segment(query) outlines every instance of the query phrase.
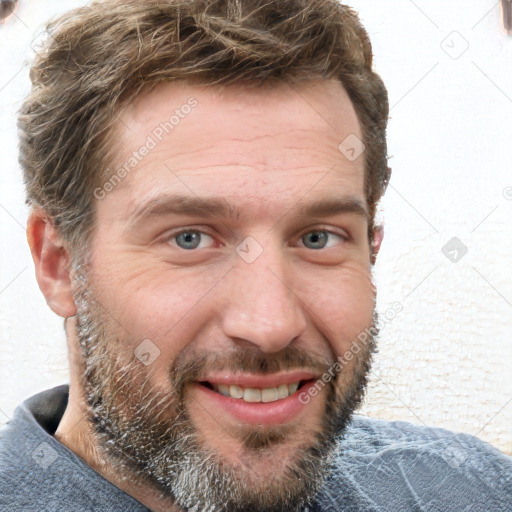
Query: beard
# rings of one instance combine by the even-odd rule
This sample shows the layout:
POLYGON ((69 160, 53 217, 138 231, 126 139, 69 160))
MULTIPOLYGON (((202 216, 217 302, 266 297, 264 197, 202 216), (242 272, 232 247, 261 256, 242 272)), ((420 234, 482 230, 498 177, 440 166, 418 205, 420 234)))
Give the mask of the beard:
POLYGON ((111 466, 126 480, 131 479, 154 489, 162 500, 167 499, 184 510, 200 512, 272 512, 297 511, 310 504, 332 471, 343 434, 354 412, 363 399, 378 334, 377 314, 374 309, 372 325, 365 327, 366 336, 363 346, 359 345, 355 358, 322 387, 325 394, 325 411, 317 427, 302 428, 299 436, 296 427, 281 425, 266 428, 248 425, 225 432, 242 446, 237 461, 229 462, 204 440, 187 411, 187 401, 191 400, 187 385, 198 381, 209 371, 228 370, 234 372, 269 374, 285 370, 312 369, 324 376, 335 362, 290 346, 277 353, 266 354, 256 349, 238 349, 227 356, 213 352, 199 354, 187 347, 169 364, 168 379, 164 387, 155 386, 150 380, 150 367, 143 364, 127 348, 137 346, 137 341, 128 335, 120 338, 115 319, 101 306, 95 297, 85 272, 79 264, 75 268, 77 287, 75 293, 77 329, 83 364, 81 380, 88 410, 88 419, 94 430, 95 440, 111 466), (273 474, 258 477, 252 470, 265 458, 272 461, 273 474), (300 440, 291 448, 288 457, 276 458, 276 449, 286 447, 291 435, 300 440))

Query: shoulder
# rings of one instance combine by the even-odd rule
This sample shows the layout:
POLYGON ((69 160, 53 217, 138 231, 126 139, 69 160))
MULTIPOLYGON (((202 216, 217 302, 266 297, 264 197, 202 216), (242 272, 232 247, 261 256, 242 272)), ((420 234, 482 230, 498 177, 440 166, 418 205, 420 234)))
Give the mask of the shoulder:
POLYGON ((147 508, 110 483, 97 473, 80 458, 60 443, 50 434, 51 430, 58 422, 62 407, 63 391, 59 387, 26 400, 17 408, 12 419, 0 431, 0 512, 9 512, 13 510, 25 512, 37 512, 44 510, 55 512, 74 510, 117 510, 117 505, 130 512, 145 512, 147 508))
POLYGON ((458 511, 485 510, 489 512, 512 510, 512 459, 474 436, 397 421, 391 422, 355 415, 339 445, 339 451, 333 465, 334 471, 325 488, 326 499, 322 510, 335 510, 342 505, 342 510, 385 510, 458 511), (339 493, 345 488, 344 495, 339 493))

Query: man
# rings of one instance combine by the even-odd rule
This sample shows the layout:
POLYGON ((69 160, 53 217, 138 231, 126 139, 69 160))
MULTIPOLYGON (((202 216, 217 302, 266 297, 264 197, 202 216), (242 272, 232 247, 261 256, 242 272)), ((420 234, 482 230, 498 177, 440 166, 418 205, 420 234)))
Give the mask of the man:
POLYGON ((363 395, 378 332, 372 269, 382 241, 382 230, 374 221, 376 206, 390 178, 386 152, 387 94, 381 79, 371 70, 372 54, 368 37, 353 11, 333 0, 248 0, 136 1, 104 0, 69 13, 50 27, 50 37, 31 68, 32 90, 20 112, 20 154, 31 210, 27 232, 39 286, 52 310, 67 320, 71 383, 36 395, 20 406, 0 437, 1 510, 242 511, 512 510, 512 460, 481 441, 449 432, 352 416, 363 395))

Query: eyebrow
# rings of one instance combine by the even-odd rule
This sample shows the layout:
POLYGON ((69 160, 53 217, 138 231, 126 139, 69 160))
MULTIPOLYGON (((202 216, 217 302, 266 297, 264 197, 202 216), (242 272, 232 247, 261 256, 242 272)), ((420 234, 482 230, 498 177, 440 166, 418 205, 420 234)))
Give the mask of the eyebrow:
MULTIPOLYGON (((130 228, 153 218, 167 215, 188 216, 206 218, 216 217, 224 219, 238 219, 241 214, 240 210, 225 199, 214 197, 199 198, 195 196, 170 195, 166 194, 152 198, 140 205, 129 218, 130 228)), ((300 215, 306 217, 325 217, 348 213, 356 214, 369 221, 369 215, 365 203, 360 199, 354 196, 341 196, 339 197, 322 199, 310 203, 306 203, 299 206, 300 215)))

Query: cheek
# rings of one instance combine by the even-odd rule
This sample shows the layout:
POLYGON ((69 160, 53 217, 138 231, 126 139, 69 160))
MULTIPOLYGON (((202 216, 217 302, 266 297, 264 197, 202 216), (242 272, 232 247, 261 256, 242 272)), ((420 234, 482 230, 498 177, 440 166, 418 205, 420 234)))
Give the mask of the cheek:
POLYGON ((376 296, 369 269, 355 265, 343 269, 343 271, 333 272, 311 282, 308 287, 309 292, 305 296, 309 298, 306 303, 311 312, 312 321, 316 323, 318 328, 330 342, 335 352, 339 354, 347 349, 355 338, 372 323, 376 296))
POLYGON ((101 265, 95 265, 98 270, 94 274, 94 293, 126 347, 132 349, 139 345, 142 341, 148 339, 157 346, 161 354, 167 361, 187 345, 188 340, 193 339, 196 331, 209 317, 206 308, 208 291, 214 287, 217 277, 213 273, 198 269, 172 268, 155 259, 141 258, 138 253, 117 259, 104 259, 101 265), (194 321, 186 321, 192 317, 194 321))

